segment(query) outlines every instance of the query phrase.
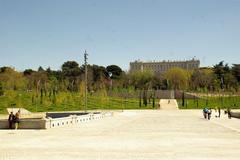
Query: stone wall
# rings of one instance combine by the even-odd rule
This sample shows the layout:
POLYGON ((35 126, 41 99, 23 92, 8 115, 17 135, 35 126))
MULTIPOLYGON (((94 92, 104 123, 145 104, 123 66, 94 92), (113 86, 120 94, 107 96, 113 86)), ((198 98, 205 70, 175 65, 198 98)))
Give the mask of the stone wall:
MULTIPOLYGON (((95 114, 91 113, 83 115, 71 115, 66 117, 56 118, 51 118, 33 119, 20 119, 19 129, 47 129, 52 128, 65 127, 75 125, 82 123, 87 122, 94 120, 98 120, 103 118, 107 116, 112 116, 113 114, 112 112, 102 113, 101 114, 100 112, 95 114)), ((7 119, 4 119, 0 120, 0 129, 8 129, 8 121, 7 119)))
POLYGON ((99 114, 88 114, 79 116, 75 115, 71 115, 67 117, 57 118, 48 118, 46 122, 46 128, 54 128, 68 126, 72 125, 76 125, 80 123, 92 121, 90 120, 98 120, 103 118, 107 115, 105 114, 101 114, 101 113, 99 114))
MULTIPOLYGON (((46 120, 42 119, 21 119, 19 126, 19 129, 45 129, 46 120)), ((0 120, 0 129, 8 129, 9 127, 8 120, 6 119, 2 119, 4 120, 0 120)), ((13 123, 13 127, 14 129, 14 125, 13 123)))

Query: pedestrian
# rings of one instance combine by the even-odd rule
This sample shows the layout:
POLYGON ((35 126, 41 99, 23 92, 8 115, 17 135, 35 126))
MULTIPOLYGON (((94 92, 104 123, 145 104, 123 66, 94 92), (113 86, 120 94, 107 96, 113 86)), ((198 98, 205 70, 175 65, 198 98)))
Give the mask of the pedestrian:
POLYGON ((228 109, 224 112, 228 114, 228 118, 231 119, 232 115, 231 117, 231 109, 230 108, 226 108, 228 109))
POLYGON ((218 107, 218 108, 218 116, 220 119, 221 111, 220 107, 218 107))
POLYGON ((218 107, 215 107, 214 112, 215 110, 215 118, 219 117, 218 116, 218 107))
POLYGON ((15 125, 15 129, 18 129, 19 128, 20 118, 20 110, 18 110, 18 111, 15 115, 15 121, 14 119, 15 125))
POLYGON ((207 116, 208 114, 208 120, 210 120, 212 112, 212 111, 211 107, 208 111, 207 116))
POLYGON ((206 106, 203 110, 203 115, 205 119, 207 119, 208 109, 206 106))
POLYGON ((9 115, 8 120, 9 125, 9 129, 12 129, 12 125, 14 121, 15 117, 12 111, 9 115))

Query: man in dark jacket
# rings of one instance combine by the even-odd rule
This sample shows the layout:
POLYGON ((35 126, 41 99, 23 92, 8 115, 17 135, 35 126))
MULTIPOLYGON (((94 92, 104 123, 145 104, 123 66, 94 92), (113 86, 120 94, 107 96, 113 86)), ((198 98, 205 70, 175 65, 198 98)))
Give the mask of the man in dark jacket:
POLYGON ((221 110, 219 106, 218 108, 218 115, 219 119, 221 115, 221 110))
POLYGON ((206 106, 203 110, 203 114, 205 119, 207 119, 208 112, 208 108, 206 106))
POLYGON ((12 111, 9 115, 8 121, 9 125, 9 129, 12 129, 12 125, 14 121, 15 117, 12 111))

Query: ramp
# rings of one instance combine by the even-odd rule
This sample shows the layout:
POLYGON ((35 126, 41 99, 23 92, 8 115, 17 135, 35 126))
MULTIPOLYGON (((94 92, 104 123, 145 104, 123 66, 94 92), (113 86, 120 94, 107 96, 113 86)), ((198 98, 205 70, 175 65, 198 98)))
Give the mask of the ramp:
POLYGON ((170 110, 178 110, 178 104, 176 100, 177 99, 161 99, 159 103, 159 109, 170 110))
POLYGON ((23 115, 31 114, 31 112, 23 108, 7 108, 8 113, 10 114, 10 112, 13 112, 13 114, 17 114, 15 113, 19 111, 17 110, 20 110, 20 114, 23 115))

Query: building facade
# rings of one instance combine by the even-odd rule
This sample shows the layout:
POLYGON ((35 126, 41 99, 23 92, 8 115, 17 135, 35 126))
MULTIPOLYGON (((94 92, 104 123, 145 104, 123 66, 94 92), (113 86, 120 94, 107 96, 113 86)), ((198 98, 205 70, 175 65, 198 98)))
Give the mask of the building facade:
POLYGON ((191 70, 196 69, 200 67, 200 62, 199 60, 191 59, 192 60, 182 61, 166 61, 154 62, 156 61, 151 62, 147 62, 139 61, 130 62, 130 72, 142 71, 147 70, 153 71, 156 74, 160 74, 165 72, 172 68, 178 67, 186 70, 191 70))

